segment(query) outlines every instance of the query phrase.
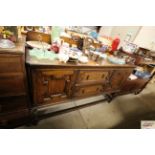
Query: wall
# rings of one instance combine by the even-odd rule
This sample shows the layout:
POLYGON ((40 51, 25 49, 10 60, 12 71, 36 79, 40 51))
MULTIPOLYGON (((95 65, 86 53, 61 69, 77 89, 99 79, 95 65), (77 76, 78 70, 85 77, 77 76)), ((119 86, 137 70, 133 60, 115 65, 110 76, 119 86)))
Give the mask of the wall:
POLYGON ((113 26, 102 26, 99 33, 100 36, 111 36, 111 31, 112 33, 113 26))
MULTIPOLYGON (((117 36, 121 39, 121 43, 120 43, 119 47, 121 46, 128 33, 132 34, 131 35, 130 42, 132 42, 138 45, 138 46, 154 50, 155 52, 155 25, 154 27, 148 26, 143 26, 145 27, 139 26, 102 26, 99 33, 102 37, 102 35, 109 36, 113 38, 117 37, 117 36)), ((87 30, 88 32, 90 28, 92 29, 95 27, 83 27, 82 30, 86 32, 87 30)))
POLYGON ((155 25, 154 27, 152 26, 153 27, 149 26, 145 26, 143 27, 142 27, 140 31, 134 41, 134 43, 141 47, 147 48, 155 51, 155 25))
POLYGON ((81 33, 90 33, 92 31, 96 31, 96 26, 65 26, 60 28, 63 28, 63 30, 66 28, 71 30, 75 30, 80 32, 81 33))
POLYGON ((121 46, 123 42, 126 38, 127 34, 131 34, 130 42, 133 42, 139 32, 141 28, 141 26, 114 26, 112 30, 111 35, 112 38, 119 37, 121 41, 120 45, 118 46, 121 46))

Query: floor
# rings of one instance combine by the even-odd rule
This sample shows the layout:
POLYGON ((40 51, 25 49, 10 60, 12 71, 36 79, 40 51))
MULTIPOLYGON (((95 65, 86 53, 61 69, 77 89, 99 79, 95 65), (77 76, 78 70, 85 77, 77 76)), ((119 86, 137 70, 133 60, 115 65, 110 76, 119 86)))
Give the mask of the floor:
MULTIPOLYGON (((139 95, 135 95, 133 94, 116 97, 110 104, 105 101, 106 102, 100 102, 99 104, 78 110, 55 116, 45 119, 39 122, 39 124, 35 126, 25 126, 19 128, 32 129, 111 129, 109 128, 116 129, 120 128, 123 129, 129 129, 140 128, 140 124, 141 120, 155 120, 155 89, 154 84, 149 84, 139 95)), ((69 108, 72 104, 76 105, 81 104, 84 102, 89 102, 89 100, 96 100, 95 96, 94 98, 87 99, 76 102, 74 101, 71 103, 66 104, 69 108)), ((64 106, 60 106, 58 107, 53 107, 53 110, 59 110, 64 106)))

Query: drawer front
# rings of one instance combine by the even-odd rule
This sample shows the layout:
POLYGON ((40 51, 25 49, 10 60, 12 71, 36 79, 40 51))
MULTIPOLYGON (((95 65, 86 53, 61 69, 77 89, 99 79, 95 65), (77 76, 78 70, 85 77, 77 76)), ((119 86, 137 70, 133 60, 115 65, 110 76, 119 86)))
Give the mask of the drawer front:
POLYGON ((13 75, 4 75, 6 76, 0 75, 0 97, 5 96, 11 96, 24 95, 25 93, 24 77, 22 74, 13 74, 15 75, 11 74, 13 75))
POLYGON ((22 96, 18 97, 14 97, 0 98, 0 114, 5 113, 7 113, 19 111, 24 109, 28 109, 27 104, 27 100, 26 96, 22 96))
POLYGON ((76 87, 74 96, 76 97, 80 97, 87 96, 95 95, 103 93, 104 90, 102 85, 95 85, 93 86, 80 87, 76 87))
POLYGON ((22 56, 20 55, 13 55, 9 54, 11 55, 7 54, 0 54, 0 73, 9 73, 14 72, 12 73, 17 72, 23 72, 23 68, 22 64, 23 64, 22 60, 22 56))
POLYGON ((108 71, 101 71, 95 70, 97 71, 80 71, 78 79, 78 81, 77 83, 94 82, 99 81, 105 81, 108 75, 108 71))

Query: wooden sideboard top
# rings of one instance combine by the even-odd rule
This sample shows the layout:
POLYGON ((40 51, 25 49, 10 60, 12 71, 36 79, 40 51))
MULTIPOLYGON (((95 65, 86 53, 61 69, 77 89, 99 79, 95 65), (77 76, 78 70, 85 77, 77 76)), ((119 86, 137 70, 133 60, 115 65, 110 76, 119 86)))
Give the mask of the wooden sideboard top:
POLYGON ((89 62, 85 64, 79 62, 77 63, 63 63, 57 60, 53 61, 52 61, 48 59, 40 59, 40 60, 36 58, 29 55, 29 51, 27 49, 26 54, 26 63, 31 66, 55 66, 70 67, 98 67, 100 68, 107 67, 128 68, 132 68, 136 67, 133 65, 125 64, 126 65, 113 64, 107 61, 105 61, 101 64, 99 64, 91 60, 89 60, 89 62))

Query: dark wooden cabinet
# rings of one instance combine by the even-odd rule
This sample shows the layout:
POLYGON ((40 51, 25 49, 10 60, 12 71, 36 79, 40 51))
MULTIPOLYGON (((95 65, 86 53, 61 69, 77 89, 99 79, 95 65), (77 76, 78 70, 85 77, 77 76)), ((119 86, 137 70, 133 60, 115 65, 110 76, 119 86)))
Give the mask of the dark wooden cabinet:
POLYGON ((27 86, 26 81, 25 62, 25 47, 24 43, 16 43, 16 48, 10 49, 0 49, 0 126, 3 125, 8 125, 17 119, 23 118, 27 115, 28 117, 29 112, 28 107, 28 103, 27 86))

